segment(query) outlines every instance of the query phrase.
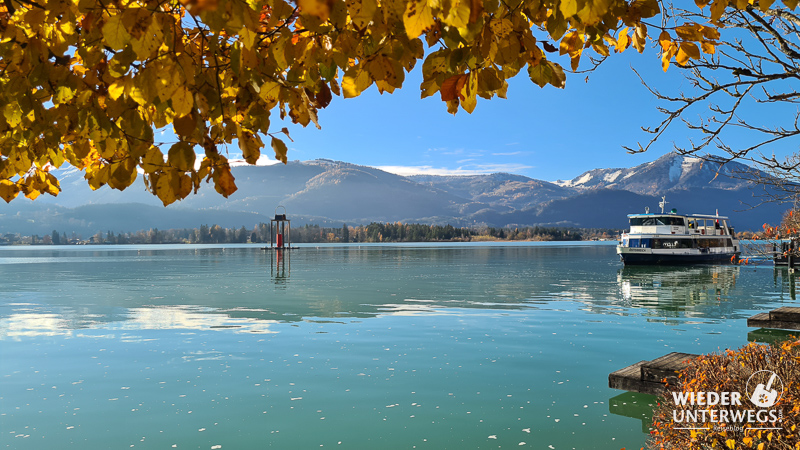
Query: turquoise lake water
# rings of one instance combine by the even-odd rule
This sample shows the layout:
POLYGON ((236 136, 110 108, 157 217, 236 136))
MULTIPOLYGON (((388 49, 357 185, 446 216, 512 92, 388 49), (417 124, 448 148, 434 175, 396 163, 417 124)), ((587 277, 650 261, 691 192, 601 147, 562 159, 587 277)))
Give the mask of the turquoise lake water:
POLYGON ((247 449, 252 448, 433 449, 522 448, 549 449, 639 449, 646 440, 648 404, 654 398, 608 389, 607 374, 630 364, 674 351, 701 353, 741 346, 764 335, 745 326, 748 315, 792 302, 789 281, 771 267, 622 267, 611 245, 521 243, 513 245, 352 245, 310 246, 278 256, 254 246, 121 246, 0 248, 0 447, 18 449, 69 448, 94 449, 122 448, 247 449))

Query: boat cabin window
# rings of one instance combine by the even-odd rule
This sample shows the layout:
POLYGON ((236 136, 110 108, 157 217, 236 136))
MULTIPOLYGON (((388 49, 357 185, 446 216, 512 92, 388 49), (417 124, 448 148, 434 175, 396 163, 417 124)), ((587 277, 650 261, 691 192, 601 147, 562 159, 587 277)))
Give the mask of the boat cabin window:
POLYGON ((699 230, 707 228, 714 228, 715 224, 714 220, 708 219, 693 218, 689 218, 688 221, 689 222, 688 227, 691 230, 699 230))
POLYGON ((693 243, 692 239, 652 239, 652 248, 657 249, 680 249, 693 248, 693 243))
POLYGON ((651 239, 647 238, 637 239, 633 238, 629 240, 629 244, 628 246, 632 248, 651 248, 651 239))
POLYGON ((630 226, 656 226, 661 225, 684 226, 684 221, 683 217, 669 216, 656 216, 652 217, 636 217, 630 218, 630 226))
POLYGON ((728 245, 729 239, 727 240, 719 238, 712 238, 708 239, 698 239, 697 244, 698 248, 705 248, 724 247, 728 245))

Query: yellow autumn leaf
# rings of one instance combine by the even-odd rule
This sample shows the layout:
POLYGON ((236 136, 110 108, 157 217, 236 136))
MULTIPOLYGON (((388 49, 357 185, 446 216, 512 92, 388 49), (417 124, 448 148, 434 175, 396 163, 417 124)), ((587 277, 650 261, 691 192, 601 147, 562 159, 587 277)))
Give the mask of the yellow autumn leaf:
POLYGON ((176 172, 170 171, 156 176, 155 183, 151 183, 157 196, 162 202, 166 206, 173 203, 177 200, 177 196, 171 181, 172 175, 176 172))
POLYGON ((672 44, 672 40, 670 34, 666 31, 662 31, 659 36, 658 39, 659 43, 662 48, 662 51, 667 51, 671 45, 672 44))
POLYGON ((323 0, 297 0, 297 3, 303 13, 317 17, 323 22, 327 20, 330 15, 330 7, 327 1, 323 0))
POLYGON ((23 190, 24 196, 30 200, 34 200, 40 196, 41 192, 37 189, 31 187, 27 187, 29 188, 23 190))
POLYGON ((723 13, 729 2, 728 0, 715 0, 710 7, 710 17, 712 22, 717 22, 721 17, 723 13))
POLYGON ((18 103, 14 102, 9 102, 3 109, 3 114, 9 126, 13 128, 19 125, 22 119, 22 112, 20 107, 18 103))
POLYGON ((186 142, 181 141, 171 146, 171 147, 168 153, 168 164, 178 170, 185 172, 193 169, 196 157, 196 155, 191 145, 186 142))
POLYGON ((689 42, 684 42, 680 44, 680 45, 676 60, 680 65, 685 65, 689 59, 700 59, 700 51, 696 44, 689 42))
POLYGON ((598 42, 592 43, 592 47, 594 51, 600 55, 605 57, 610 56, 610 52, 608 48, 605 44, 605 43, 601 41, 596 41, 598 42))
POLYGON ((67 86, 59 86, 56 90, 56 94, 53 99, 54 104, 61 104, 68 103, 75 95, 75 91, 71 88, 67 86))
POLYGON ((473 112, 477 104, 478 76, 477 72, 472 71, 468 76, 468 80, 464 84, 460 91, 462 100, 461 103, 462 108, 469 113, 473 112))
POLYGON ((164 158, 162 153, 156 146, 151 146, 142 158, 142 169, 147 173, 152 173, 160 170, 164 168, 164 158))
POLYGON ((103 26, 102 31, 103 37, 108 46, 114 50, 122 50, 131 41, 131 36, 123 22, 121 13, 109 18, 103 26))
POLYGON ((186 137, 191 136, 197 127, 197 123, 194 116, 191 114, 185 116, 175 117, 173 120, 173 126, 175 131, 178 136, 182 136, 186 137))
POLYGON ((635 0, 631 5, 631 9, 635 11, 638 16, 642 18, 648 18, 653 17, 660 12, 659 0, 635 0))
POLYGON ((709 54, 715 54, 716 50, 715 49, 715 45, 711 42, 705 41, 701 43, 701 48, 704 53, 709 54))
POLYGON ((720 33, 718 29, 713 27, 707 27, 702 27, 701 32, 703 37, 707 39, 712 39, 712 40, 721 38, 720 37, 720 33))
POLYGON ((347 3, 347 8, 351 19, 356 28, 360 30, 364 29, 371 22, 376 10, 378 9, 377 0, 349 0, 347 3))
POLYGON ((260 149, 263 145, 263 144, 258 136, 248 130, 241 129, 238 134, 239 136, 239 146, 247 163, 255 165, 260 156, 260 149))
POLYGON ((562 38, 559 48, 559 54, 563 55, 568 54, 572 55, 576 52, 581 52, 584 43, 581 37, 581 33, 577 31, 572 31, 574 32, 569 33, 562 38))
POLYGON ((578 13, 578 4, 577 0, 561 0, 559 7, 560 10, 565 17, 570 17, 578 13))
POLYGON ((8 203, 15 198, 16 198, 19 192, 19 188, 17 184, 9 180, 0 180, 0 197, 8 203))
POLYGON ((61 190, 59 181, 55 176, 50 173, 44 173, 44 189, 49 195, 57 196, 61 190))
POLYGON ((542 88, 549 83, 552 76, 553 76, 552 71, 546 60, 541 60, 538 64, 534 65, 529 65, 528 71, 530 79, 537 85, 542 88))
POLYGON ((537 64, 533 66, 529 66, 528 72, 532 81, 543 88, 546 84, 550 84, 558 88, 564 88, 566 77, 560 65, 543 59, 537 64))
POLYGON ((215 190, 226 198, 235 192, 237 189, 234 178, 231 173, 229 165, 225 164, 224 166, 216 168, 213 177, 215 184, 215 190))
POLYGON ((372 80, 367 70, 363 70, 362 68, 354 68, 350 71, 350 74, 344 76, 342 82, 342 90, 345 98, 350 98, 358 96, 371 85, 372 80))
POLYGON ((245 48, 252 49, 255 44, 256 40, 258 36, 256 32, 252 31, 246 27, 243 27, 240 32, 241 41, 245 48))
POLYGON ((192 178, 188 175, 184 173, 176 173, 171 176, 170 181, 170 187, 176 198, 176 199, 181 200, 185 198, 192 192, 193 188, 192 178))
POLYGON ((280 161, 286 164, 288 160, 287 155, 288 150, 286 144, 281 140, 272 136, 271 145, 275 153, 275 159, 280 161))
POLYGON ((459 28, 463 28, 467 26, 469 22, 471 9, 470 8, 470 0, 453 0, 448 14, 444 17, 443 22, 448 25, 459 28))
POLYGON ((669 48, 662 52, 662 68, 665 73, 667 71, 670 64, 671 59, 675 56, 678 51, 678 46, 674 43, 670 43, 669 48))
POLYGON ((190 91, 184 86, 179 86, 174 92, 171 97, 173 112, 174 110, 176 116, 184 116, 190 114, 194 105, 194 101, 190 91))
POLYGON ((698 24, 685 24, 687 25, 682 25, 675 28, 675 32, 681 39, 689 41, 698 41, 702 39, 702 26, 698 24))
POLYGON ((113 83, 109 86, 108 91, 110 97, 115 100, 119 99, 125 91, 125 86, 124 79, 118 79, 113 83))
POLYGON ((630 42, 628 35, 628 27, 625 27, 620 31, 619 36, 616 41, 615 48, 616 52, 623 52, 628 46, 630 42))
POLYGON ((632 42, 634 47, 639 53, 643 52, 646 44, 646 40, 647 32, 646 25, 642 23, 636 26, 635 30, 632 36, 632 42))
POLYGON ((434 19, 431 8, 426 0, 410 0, 407 5, 403 18, 406 33, 408 37, 413 39, 419 37, 423 31, 434 24, 434 19))

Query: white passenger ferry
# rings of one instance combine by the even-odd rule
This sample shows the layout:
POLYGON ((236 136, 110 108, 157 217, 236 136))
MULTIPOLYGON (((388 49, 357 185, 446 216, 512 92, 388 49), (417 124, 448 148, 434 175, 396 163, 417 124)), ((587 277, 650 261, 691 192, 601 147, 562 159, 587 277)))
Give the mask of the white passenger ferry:
POLYGON ((675 209, 668 213, 663 213, 666 200, 662 196, 661 213, 651 213, 646 209, 645 214, 629 214, 630 230, 622 235, 616 250, 625 265, 652 265, 730 263, 737 261, 740 253, 739 241, 735 237, 734 229, 729 223, 727 217, 718 215, 678 215, 675 209))

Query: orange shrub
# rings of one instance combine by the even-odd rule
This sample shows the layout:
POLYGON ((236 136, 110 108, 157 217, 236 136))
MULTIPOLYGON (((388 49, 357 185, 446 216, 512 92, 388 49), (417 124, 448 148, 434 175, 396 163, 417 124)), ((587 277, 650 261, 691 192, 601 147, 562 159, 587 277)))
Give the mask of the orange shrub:
POLYGON ((800 450, 800 353, 800 341, 791 340, 774 346, 751 343, 737 350, 728 350, 719 354, 711 354, 698 357, 680 374, 677 386, 672 387, 660 398, 653 417, 653 428, 647 447, 651 449, 756 449, 760 450, 787 449, 800 450), (724 428, 720 422, 713 422, 707 417, 688 420, 687 411, 699 415, 698 411, 727 410, 726 415, 745 414, 749 410, 762 410, 749 400, 747 382, 754 373, 767 369, 777 374, 782 382, 782 392, 776 403, 769 408, 775 415, 762 414, 755 422, 739 421, 729 421, 724 428), (687 394, 705 392, 741 392, 741 400, 739 405, 676 405, 673 392, 687 394))

